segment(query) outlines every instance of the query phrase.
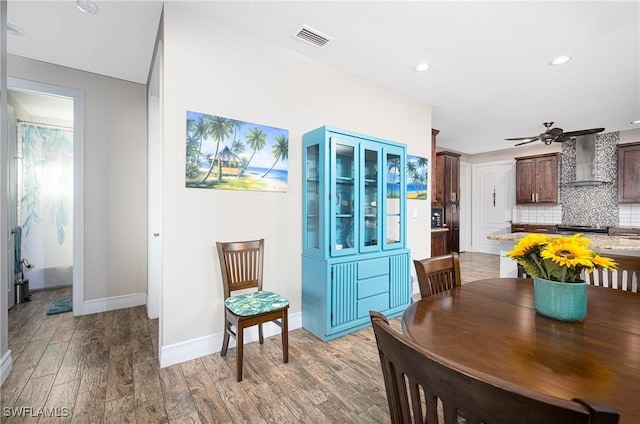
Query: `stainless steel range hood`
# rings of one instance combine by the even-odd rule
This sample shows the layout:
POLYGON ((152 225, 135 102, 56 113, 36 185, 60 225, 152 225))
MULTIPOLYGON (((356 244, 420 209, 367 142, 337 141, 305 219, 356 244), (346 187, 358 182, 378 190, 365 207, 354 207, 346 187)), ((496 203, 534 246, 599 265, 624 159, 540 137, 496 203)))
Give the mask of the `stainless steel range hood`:
POLYGON ((574 181, 565 185, 576 187, 577 186, 590 186, 606 184, 607 182, 597 177, 596 144, 596 137, 595 133, 590 135, 582 136, 576 138, 576 176, 574 181))

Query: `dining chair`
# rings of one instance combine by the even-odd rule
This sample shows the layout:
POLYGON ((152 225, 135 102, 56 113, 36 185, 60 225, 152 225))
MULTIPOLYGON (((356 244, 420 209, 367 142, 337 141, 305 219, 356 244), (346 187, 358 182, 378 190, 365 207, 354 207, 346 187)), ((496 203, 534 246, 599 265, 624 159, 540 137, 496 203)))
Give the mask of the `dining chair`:
POLYGON ((591 274, 585 273, 585 279, 589 284, 637 293, 640 293, 640 257, 625 256, 606 254, 605 256, 614 260, 618 265, 616 272, 600 268, 594 270, 591 274))
POLYGON ((572 423, 577 424, 616 424, 620 415, 610 407, 593 405, 579 399, 565 400, 529 390, 523 387, 484 374, 429 352, 391 328, 385 316, 378 312, 370 311, 370 316, 377 344, 392 424, 426 423, 433 424, 477 424, 481 423, 506 424, 572 423))
POLYGON ((418 280, 420 293, 422 298, 436 294, 453 288, 461 285, 460 261, 458 252, 451 252, 453 253, 419 260, 413 260, 418 280))
POLYGON ((216 242, 220 265, 224 292, 225 320, 223 341, 221 356, 226 357, 230 336, 236 339, 236 376, 238 382, 242 380, 243 356, 243 333, 245 328, 258 325, 259 343, 264 344, 262 323, 272 322, 281 327, 283 358, 284 363, 288 363, 288 316, 289 300, 276 293, 262 290, 263 283, 264 239, 257 240, 230 242, 216 242), (236 290, 246 290, 241 294, 231 295, 236 290))

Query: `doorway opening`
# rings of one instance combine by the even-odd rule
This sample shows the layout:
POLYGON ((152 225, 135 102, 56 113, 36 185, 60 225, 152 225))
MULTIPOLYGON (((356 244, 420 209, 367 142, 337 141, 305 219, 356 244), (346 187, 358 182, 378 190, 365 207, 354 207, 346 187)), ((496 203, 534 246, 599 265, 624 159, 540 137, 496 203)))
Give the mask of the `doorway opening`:
MULTIPOLYGON (((15 128, 10 137, 9 159, 9 200, 8 229, 15 235, 8 238, 9 265, 10 283, 29 280, 28 286, 31 291, 36 290, 72 286, 73 315, 83 314, 83 160, 83 93, 76 90, 12 78, 8 79, 8 102, 12 111, 8 125, 15 128)), ((17 299, 20 289, 12 293, 10 286, 8 304, 9 308, 24 299, 17 299)))

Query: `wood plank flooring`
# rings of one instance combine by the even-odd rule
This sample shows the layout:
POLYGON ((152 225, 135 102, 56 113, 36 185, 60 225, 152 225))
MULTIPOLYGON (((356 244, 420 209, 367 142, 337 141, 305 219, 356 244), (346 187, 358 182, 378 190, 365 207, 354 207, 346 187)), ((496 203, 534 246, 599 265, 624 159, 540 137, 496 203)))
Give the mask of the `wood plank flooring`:
MULTIPOLYGON (((69 313, 49 316, 45 314, 52 300, 71 296, 71 288, 33 292, 33 301, 14 306, 9 312, 9 347, 12 351, 13 371, 0 389, 1 423, 327 423, 389 423, 389 417, 386 396, 373 332, 370 327, 324 344, 302 328, 290 331, 290 362, 283 364, 280 337, 276 336, 266 339, 265 344, 251 343, 245 346, 244 379, 239 384, 235 380, 235 347, 223 358, 215 354, 161 369, 157 359, 158 320, 147 320, 144 306, 77 317, 69 313)), ((498 275, 499 256, 476 253, 461 253, 461 271, 464 282, 498 275)), ((392 325, 400 331, 400 318, 392 319, 392 325)))

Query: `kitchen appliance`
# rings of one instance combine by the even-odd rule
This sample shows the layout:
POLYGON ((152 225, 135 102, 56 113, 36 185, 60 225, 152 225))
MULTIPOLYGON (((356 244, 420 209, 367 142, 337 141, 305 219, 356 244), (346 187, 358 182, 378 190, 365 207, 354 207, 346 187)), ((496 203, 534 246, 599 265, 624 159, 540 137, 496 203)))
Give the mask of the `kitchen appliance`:
POLYGON ((443 227, 444 224, 443 219, 443 208, 432 208, 431 215, 431 227, 434 228, 439 228, 443 227))
POLYGON ((571 235, 575 234, 580 233, 587 235, 608 235, 608 227, 606 226, 572 225, 566 224, 568 225, 557 225, 557 234, 571 235))
POLYGON ((604 184, 607 182, 602 180, 602 172, 598 172, 598 164, 596 158, 596 136, 593 134, 576 138, 575 153, 575 157, 576 169, 575 180, 566 184, 568 186, 591 186, 604 184))

